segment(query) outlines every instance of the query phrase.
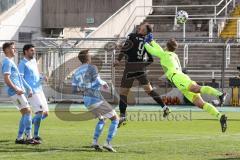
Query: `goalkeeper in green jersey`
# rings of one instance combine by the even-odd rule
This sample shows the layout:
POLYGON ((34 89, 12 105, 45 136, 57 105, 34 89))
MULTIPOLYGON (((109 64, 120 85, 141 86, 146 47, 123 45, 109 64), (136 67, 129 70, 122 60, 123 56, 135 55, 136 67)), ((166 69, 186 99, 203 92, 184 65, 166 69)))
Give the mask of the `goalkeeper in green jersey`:
POLYGON ((145 45, 144 45, 146 49, 150 54, 159 58, 160 59, 160 63, 166 76, 170 82, 176 86, 182 93, 187 99, 200 108, 201 108, 210 114, 216 117, 220 120, 222 131, 223 132, 225 132, 227 128, 227 118, 226 116, 221 114, 212 104, 206 102, 202 99, 201 94, 205 94, 214 96, 219 98, 219 103, 221 106, 224 102, 226 97, 226 93, 223 93, 211 87, 207 86, 199 86, 196 82, 191 80, 190 77, 183 73, 182 70, 180 62, 177 54, 174 53, 178 46, 178 45, 175 39, 171 39, 167 42, 166 46, 166 50, 163 50, 160 45, 156 43, 153 39, 153 37, 152 33, 149 33, 145 38, 145 45))

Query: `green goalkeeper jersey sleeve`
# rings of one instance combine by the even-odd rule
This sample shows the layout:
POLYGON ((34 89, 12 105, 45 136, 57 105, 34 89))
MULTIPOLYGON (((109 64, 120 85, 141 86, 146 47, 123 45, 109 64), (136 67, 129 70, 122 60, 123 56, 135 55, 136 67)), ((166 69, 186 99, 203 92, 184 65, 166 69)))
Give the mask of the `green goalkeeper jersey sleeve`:
POLYGON ((175 72, 176 73, 182 72, 182 70, 180 62, 178 56, 174 52, 166 51, 168 50, 163 50, 159 44, 154 41, 153 41, 149 44, 150 43, 145 43, 145 45, 144 45, 146 49, 150 54, 159 58, 160 59, 160 63, 162 67, 165 74, 170 81, 172 76, 175 72))

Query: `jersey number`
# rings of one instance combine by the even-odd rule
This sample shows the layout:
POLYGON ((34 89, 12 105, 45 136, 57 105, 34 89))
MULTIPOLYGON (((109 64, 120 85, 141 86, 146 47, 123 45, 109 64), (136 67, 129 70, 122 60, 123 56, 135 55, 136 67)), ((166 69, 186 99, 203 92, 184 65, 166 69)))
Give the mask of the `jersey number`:
POLYGON ((137 58, 139 59, 142 59, 143 58, 144 48, 144 43, 142 40, 139 44, 138 49, 137 56, 138 54, 137 58))

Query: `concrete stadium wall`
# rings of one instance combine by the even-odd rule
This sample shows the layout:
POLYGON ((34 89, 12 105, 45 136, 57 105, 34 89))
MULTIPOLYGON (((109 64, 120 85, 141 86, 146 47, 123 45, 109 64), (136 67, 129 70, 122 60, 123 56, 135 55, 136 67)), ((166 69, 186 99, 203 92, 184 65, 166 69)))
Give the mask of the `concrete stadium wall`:
POLYGON ((130 0, 43 0, 43 7, 42 11, 43 19, 43 28, 54 28, 77 27, 97 27, 103 22, 110 16, 120 8, 127 2, 130 0), (87 23, 87 18, 93 18, 95 22, 91 23, 87 23))
POLYGON ((135 26, 140 24, 147 17, 141 16, 143 17, 136 17, 140 15, 144 15, 146 16, 150 13, 152 9, 150 8, 145 8, 142 6, 152 6, 152 1, 150 0, 131 0, 131 1, 120 9, 102 24, 93 32, 87 37, 90 38, 97 38, 104 37, 111 38, 121 36, 119 37, 125 36, 129 33, 132 32, 135 26))

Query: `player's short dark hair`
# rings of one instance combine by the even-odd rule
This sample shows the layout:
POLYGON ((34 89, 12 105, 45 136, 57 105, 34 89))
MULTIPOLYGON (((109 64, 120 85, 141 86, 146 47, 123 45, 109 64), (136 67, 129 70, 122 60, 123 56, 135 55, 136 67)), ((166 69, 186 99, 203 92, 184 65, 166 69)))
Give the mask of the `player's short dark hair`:
POLYGON ((170 52, 174 52, 178 47, 178 45, 177 41, 173 38, 171 39, 167 42, 167 48, 170 52))
POLYGON ((30 48, 34 48, 36 47, 32 44, 26 44, 25 46, 24 44, 23 50, 23 54, 25 54, 25 51, 29 50, 30 48))
POLYGON ((15 44, 14 42, 5 42, 2 46, 2 50, 4 51, 11 46, 15 44))
POLYGON ((81 63, 86 63, 88 61, 88 57, 89 49, 85 49, 85 50, 80 51, 78 55, 78 59, 79 59, 81 63))

